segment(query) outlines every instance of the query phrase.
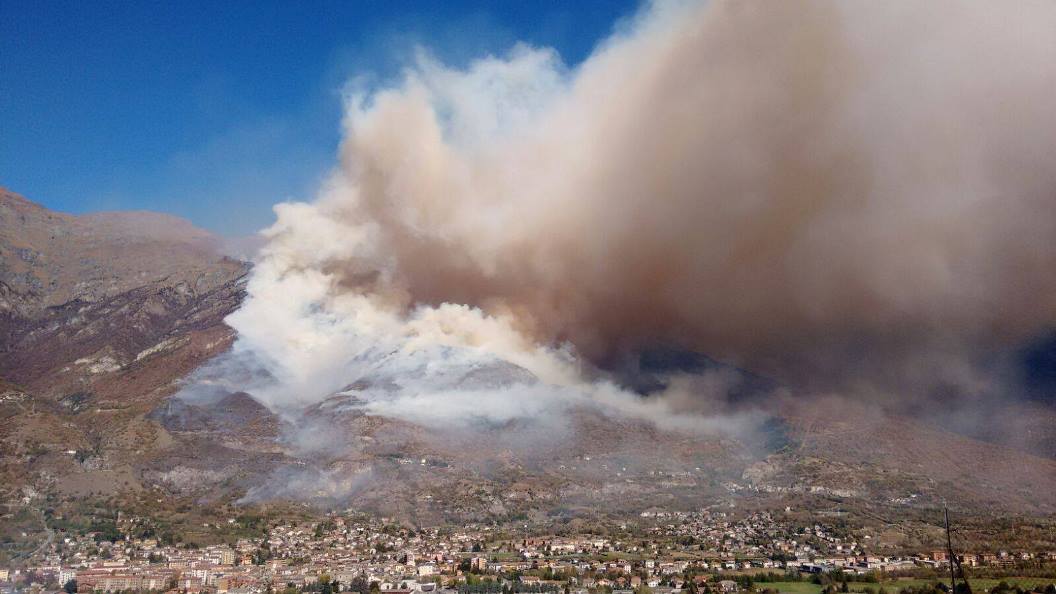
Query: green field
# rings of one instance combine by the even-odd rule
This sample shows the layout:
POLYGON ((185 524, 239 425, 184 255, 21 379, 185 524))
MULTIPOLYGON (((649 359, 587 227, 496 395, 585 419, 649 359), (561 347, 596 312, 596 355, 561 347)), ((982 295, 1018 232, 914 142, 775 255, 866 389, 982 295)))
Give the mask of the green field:
MULTIPOLYGON (((982 592, 990 589, 1003 580, 1014 588, 1017 584, 1024 588, 1032 588, 1038 585, 1046 585, 1056 582, 1053 578, 1010 577, 998 579, 969 579, 973 592, 982 592)), ((901 588, 910 587, 918 587, 934 583, 936 579, 899 579, 885 581, 879 584, 859 582, 848 582, 849 589, 853 592, 863 592, 866 587, 870 587, 874 590, 884 587, 890 594, 896 594, 901 588)), ((756 582, 756 589, 773 588, 784 594, 817 594, 821 592, 822 586, 808 582, 756 582)))
MULTIPOLYGON (((993 579, 987 578, 968 578, 973 592, 979 592, 990 589, 1002 581, 1013 587, 1018 585, 1024 588, 1032 588, 1037 585, 1046 585, 1056 582, 1054 578, 1014 577, 993 579)), ((911 586, 920 586, 934 583, 936 579, 900 579, 886 581, 882 584, 886 589, 894 594, 901 588, 911 586)), ((851 585, 850 589, 854 590, 856 585, 851 585)))
POLYGON ((819 594, 822 588, 822 586, 808 582, 768 582, 766 583, 760 582, 756 584, 756 589, 771 588, 776 589, 783 594, 819 594))

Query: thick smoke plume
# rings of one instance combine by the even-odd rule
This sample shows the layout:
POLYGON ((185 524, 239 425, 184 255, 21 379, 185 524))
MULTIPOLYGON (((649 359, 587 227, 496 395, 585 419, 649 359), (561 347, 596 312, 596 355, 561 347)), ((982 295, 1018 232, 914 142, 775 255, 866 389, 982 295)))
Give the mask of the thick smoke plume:
MULTIPOLYGON (((263 359, 274 379, 253 393, 274 407, 312 402, 381 367, 425 357, 416 368, 439 374, 449 357, 513 362, 548 383, 579 390, 580 397, 653 419, 672 419, 682 398, 637 402, 610 384, 585 381, 585 369, 617 367, 628 355, 660 344, 699 351, 798 385, 847 388, 858 382, 904 391, 949 382, 985 391, 978 360, 996 348, 1030 338, 1056 321, 1056 3, 1048 2, 694 2, 653 4, 572 70, 551 50, 523 46, 456 70, 424 54, 389 88, 349 92, 339 165, 315 202, 279 204, 242 308, 228 320, 240 333, 235 353, 263 359)), ((432 402, 476 408, 444 387, 432 402)), ((533 387, 510 399, 520 410, 532 409, 533 387)), ((407 409, 425 410, 416 389, 407 409)), ((399 398, 377 408, 394 415, 399 398)))

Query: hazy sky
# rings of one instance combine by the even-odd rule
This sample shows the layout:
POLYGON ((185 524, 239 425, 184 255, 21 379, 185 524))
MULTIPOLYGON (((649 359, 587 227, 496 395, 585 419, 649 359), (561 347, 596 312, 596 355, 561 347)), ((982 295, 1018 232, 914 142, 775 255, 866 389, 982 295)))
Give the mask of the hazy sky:
POLYGON ((2 0, 0 12, 0 184, 56 210, 79 213, 98 210, 147 209, 179 214, 206 228, 229 235, 247 234, 271 222, 271 204, 289 198, 308 199, 333 163, 340 132, 340 91, 355 76, 375 85, 394 78, 417 46, 425 46, 448 64, 458 65, 488 53, 504 53, 517 41, 556 48, 566 64, 577 65, 620 19, 634 13, 637 2, 626 0, 455 2, 74 2, 2 0))

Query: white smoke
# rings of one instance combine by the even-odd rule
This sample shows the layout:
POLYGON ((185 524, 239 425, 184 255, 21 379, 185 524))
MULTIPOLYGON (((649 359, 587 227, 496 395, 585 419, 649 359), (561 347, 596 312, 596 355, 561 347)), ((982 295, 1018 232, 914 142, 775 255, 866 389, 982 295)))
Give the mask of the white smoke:
POLYGON ((270 376, 250 391, 276 411, 315 403, 363 378, 392 377, 397 389, 376 393, 367 410, 423 423, 479 416, 496 422, 558 413, 581 406, 687 429, 714 429, 706 407, 690 407, 684 390, 645 401, 593 376, 592 364, 654 344, 671 344, 710 353, 794 381, 819 377, 853 383, 862 378, 901 388, 934 381, 981 384, 973 358, 998 342, 1022 340, 1056 322, 1056 109, 1056 3, 912 2, 852 3, 807 1, 771 3, 660 3, 646 7, 628 30, 605 40, 585 63, 568 69, 553 50, 518 45, 505 57, 489 56, 456 70, 422 53, 394 87, 349 94, 340 163, 314 203, 280 203, 250 281, 245 304, 227 320, 239 333, 232 357, 261 361, 270 376), (539 380, 469 390, 443 378, 506 361, 539 380))

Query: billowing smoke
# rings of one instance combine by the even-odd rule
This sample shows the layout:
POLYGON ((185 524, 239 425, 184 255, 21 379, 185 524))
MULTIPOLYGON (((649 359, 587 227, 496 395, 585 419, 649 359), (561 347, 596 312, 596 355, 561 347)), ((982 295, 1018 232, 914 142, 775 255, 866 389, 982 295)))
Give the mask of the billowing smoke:
POLYGON ((640 401, 594 374, 658 345, 699 351, 799 386, 846 388, 865 383, 886 390, 914 390, 944 383, 987 390, 979 362, 995 349, 1027 339, 1056 321, 1056 2, 937 2, 679 2, 650 5, 576 68, 567 68, 553 50, 518 45, 503 57, 487 56, 459 70, 439 63, 426 52, 389 88, 349 90, 339 165, 314 202, 279 204, 241 310, 228 319, 239 335, 234 354, 262 360, 272 377, 252 392, 274 408, 312 403, 363 377, 428 378, 426 382, 396 379, 395 397, 372 404, 376 413, 411 418, 461 418, 467 410, 501 420, 580 401, 667 423, 685 409, 686 392, 640 401), (512 396, 485 406, 440 378, 494 365, 498 360, 526 369, 554 391, 527 384, 495 390, 512 396))
POLYGON ((315 502, 339 503, 346 501, 369 483, 372 477, 369 470, 353 471, 329 471, 311 467, 280 467, 271 473, 265 481, 250 488, 238 503, 253 503, 277 499, 309 499, 315 502))

